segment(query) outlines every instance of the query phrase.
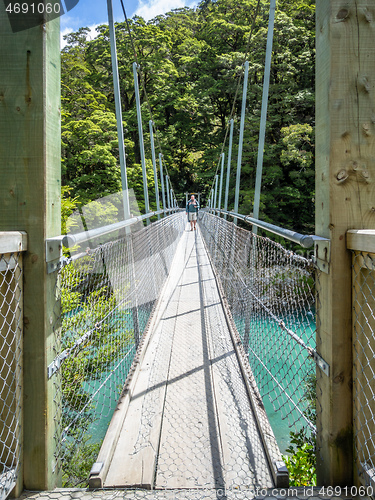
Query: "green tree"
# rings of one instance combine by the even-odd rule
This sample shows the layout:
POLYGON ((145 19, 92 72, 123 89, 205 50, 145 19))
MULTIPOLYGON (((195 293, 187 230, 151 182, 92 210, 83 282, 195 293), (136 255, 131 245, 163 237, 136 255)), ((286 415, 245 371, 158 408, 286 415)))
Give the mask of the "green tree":
MULTIPOLYGON (((263 77, 268 21, 269 1, 261 0, 252 38, 248 47, 249 35, 258 0, 217 0, 203 2, 195 9, 176 9, 146 23, 141 17, 134 17, 129 23, 140 67, 142 111, 146 157, 151 158, 148 123, 151 117, 149 105, 157 128, 156 145, 160 144, 172 183, 177 193, 193 190, 203 192, 203 201, 207 198, 219 158, 232 107, 235 113, 235 128, 232 170, 235 170, 242 88, 237 82, 242 73, 246 50, 250 66, 240 194, 240 212, 251 213, 253 204, 263 77)), ((298 230, 311 232, 313 222, 314 104, 315 6, 312 0, 279 0, 276 13, 261 197, 261 218, 298 230)), ((63 53, 63 166, 64 180, 84 202, 119 189, 120 182, 114 116, 114 101, 108 25, 97 27, 98 35, 94 40, 87 41, 87 27, 67 36, 68 44, 63 53)), ((126 23, 117 23, 116 31, 122 107, 125 131, 129 185, 133 187, 142 205, 143 193, 132 65, 135 58, 126 23)), ((231 208, 234 200, 234 176, 232 174, 229 198, 231 208)), ((149 182, 153 183, 152 170, 149 165, 149 182)), ((227 154, 228 140, 223 150, 227 154)))

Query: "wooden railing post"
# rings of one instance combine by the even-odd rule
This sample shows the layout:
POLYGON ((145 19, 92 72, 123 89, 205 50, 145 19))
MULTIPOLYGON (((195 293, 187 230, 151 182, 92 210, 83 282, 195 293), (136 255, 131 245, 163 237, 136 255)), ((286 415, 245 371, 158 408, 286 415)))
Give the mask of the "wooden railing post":
POLYGON ((54 379, 47 381, 47 367, 54 357, 53 347, 56 298, 56 273, 47 274, 46 259, 46 239, 60 234, 61 159, 60 116, 60 37, 58 18, 28 29, 24 29, 25 16, 13 16, 12 27, 3 6, 0 10, 0 43, 2 53, 0 59, 0 187, 1 210, 0 215, 0 231, 26 231, 28 236, 28 249, 24 256, 24 329, 23 350, 24 360, 23 395, 23 483, 25 488, 32 490, 52 489, 59 481, 55 473, 54 438, 54 379))
POLYGON ((362 0, 317 0, 316 7, 316 229, 317 235, 330 239, 330 248, 326 245, 323 254, 318 255, 323 264, 318 279, 318 315, 317 350, 330 366, 329 378, 320 372, 317 378, 317 428, 318 432, 317 471, 317 482, 321 485, 351 485, 353 480, 352 362, 351 254, 346 247, 346 230, 356 228, 375 228, 374 193, 375 166, 374 155, 374 87, 375 73, 373 23, 374 11, 373 2, 362 0))

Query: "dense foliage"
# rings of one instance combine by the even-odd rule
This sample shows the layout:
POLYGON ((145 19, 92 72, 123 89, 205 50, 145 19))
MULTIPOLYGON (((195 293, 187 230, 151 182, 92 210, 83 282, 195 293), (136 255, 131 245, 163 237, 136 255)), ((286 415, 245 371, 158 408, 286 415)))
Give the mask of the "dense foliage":
MULTIPOLYGON (((302 426, 299 430, 290 432, 290 444, 286 451, 288 454, 283 456, 284 461, 288 469, 289 473, 290 486, 316 486, 316 437, 307 426, 302 426)), ((306 409, 303 413, 312 424, 316 426, 316 377, 315 374, 308 377, 304 384, 304 395, 303 400, 306 404, 306 409)))
MULTIPOLYGON (((135 16, 130 23, 142 76, 158 132, 158 136, 175 191, 183 201, 185 191, 202 191, 204 204, 215 173, 239 78, 242 74, 246 48, 258 0, 204 0, 196 9, 182 8, 147 22, 135 16)), ((261 218, 304 232, 313 232, 314 190, 314 0, 279 0, 276 14, 261 204, 261 218)), ((108 26, 97 27, 98 37, 88 41, 88 28, 66 36, 67 42, 62 55, 62 101, 63 181, 83 204, 121 189, 108 26)), ((250 66, 240 197, 240 213, 251 213, 253 202, 269 4, 268 0, 261 0, 248 55, 250 66)), ((143 194, 132 67, 134 56, 125 22, 116 25, 120 81, 129 184, 135 190, 141 209, 143 194)), ((141 89, 146 155, 151 160, 148 129, 149 113, 144 93, 141 89)), ((242 82, 235 103, 235 144, 238 139, 239 117, 241 105, 242 82)), ((237 150, 233 147, 230 203, 233 203, 237 150)), ((152 165, 148 161, 148 174, 151 206, 154 207, 152 165)), ((227 152, 228 141, 223 151, 227 152)))

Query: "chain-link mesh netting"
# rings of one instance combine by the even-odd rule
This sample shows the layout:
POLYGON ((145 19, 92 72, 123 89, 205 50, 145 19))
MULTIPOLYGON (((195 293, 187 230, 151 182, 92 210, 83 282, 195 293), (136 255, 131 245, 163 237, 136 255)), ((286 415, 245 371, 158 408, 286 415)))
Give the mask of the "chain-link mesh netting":
POLYGON ((226 220, 205 212, 201 214, 200 227, 215 266, 219 275, 244 347, 249 356, 249 361, 263 400, 267 395, 276 410, 281 410, 282 417, 288 419, 289 425, 299 429, 301 425, 311 432, 315 433, 315 364, 311 356, 316 348, 315 295, 315 270, 312 260, 285 247, 267 237, 259 236, 249 231, 245 230, 226 220))
POLYGON ((87 472, 96 458, 101 443, 132 364, 133 359, 162 286, 168 274, 178 240, 185 223, 185 214, 177 213, 153 223, 137 231, 96 247, 91 241, 86 253, 77 254, 76 258, 62 269, 60 274, 61 304, 61 316, 56 323, 56 356, 49 368, 49 376, 54 377, 56 386, 55 409, 56 432, 55 437, 57 471, 62 464, 63 484, 73 486, 81 484, 82 477, 87 478, 87 472))
POLYGON ((375 254, 361 252, 353 252, 353 376, 354 422, 355 458, 358 474, 362 481, 368 486, 375 478, 375 428, 374 424, 375 416, 375 388, 374 384, 375 372, 375 254))
MULTIPOLYGON (((24 491, 19 500, 129 500, 276 500, 289 500, 291 497, 294 500, 325 500, 334 498, 338 500, 352 500, 353 497, 344 494, 345 489, 340 487, 332 488, 332 494, 326 495, 326 489, 319 487, 308 487, 296 487, 284 488, 277 490, 274 488, 238 488, 229 490, 221 489, 185 489, 163 490, 118 489, 94 490, 88 491, 85 489, 58 489, 51 492, 34 492, 24 491), (340 491, 344 492, 340 495, 340 491)), ((361 496, 362 500, 369 500, 369 497, 361 496)))
POLYGON ((20 468, 21 440, 21 418, 22 396, 21 389, 22 367, 22 325, 23 321, 22 312, 22 253, 13 253, 11 254, 0 254, 0 499, 6 498, 14 486, 20 468))

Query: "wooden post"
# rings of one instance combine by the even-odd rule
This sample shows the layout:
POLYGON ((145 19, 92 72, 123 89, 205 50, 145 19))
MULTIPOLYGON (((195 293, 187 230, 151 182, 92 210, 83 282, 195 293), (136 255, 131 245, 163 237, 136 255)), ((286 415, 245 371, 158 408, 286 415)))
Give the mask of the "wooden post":
POLYGON ((330 263, 318 277, 318 315, 317 350, 330 365, 330 377, 319 372, 317 378, 317 424, 318 436, 317 467, 317 481, 319 485, 351 485, 353 480, 352 362, 351 297, 351 254, 346 248, 346 230, 351 229, 375 227, 374 191, 375 167, 374 154, 375 78, 373 20, 375 13, 373 2, 362 0, 317 0, 316 47, 317 51, 316 94, 316 234, 330 239, 330 263))
POLYGON ((0 59, 0 197, 1 201, 0 230, 20 230, 28 232, 28 249, 24 256, 24 337, 23 352, 24 358, 23 403, 23 483, 25 488, 32 490, 51 489, 58 484, 54 454, 54 379, 47 381, 47 367, 54 357, 54 328, 56 309, 56 273, 46 274, 46 238, 60 235, 60 197, 61 193, 60 168, 60 62, 59 18, 33 28, 12 32, 4 7, 0 11, 0 44, 2 53, 0 59))

